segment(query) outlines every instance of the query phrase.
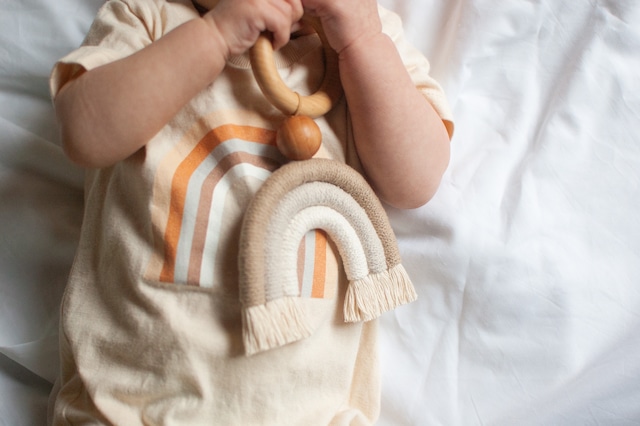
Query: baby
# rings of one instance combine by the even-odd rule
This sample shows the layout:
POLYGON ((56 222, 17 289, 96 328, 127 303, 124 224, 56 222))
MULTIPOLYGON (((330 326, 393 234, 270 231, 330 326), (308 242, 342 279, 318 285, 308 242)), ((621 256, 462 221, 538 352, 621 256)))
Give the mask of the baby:
POLYGON ((428 74, 429 62, 404 41, 399 18, 370 0, 110 0, 101 8, 83 45, 56 64, 51 76, 51 89, 67 155, 86 169, 85 212, 80 243, 63 302, 61 326, 61 376, 52 397, 52 424, 163 424, 280 425, 373 424, 379 413, 379 385, 375 347, 375 322, 344 324, 337 309, 343 297, 344 273, 332 242, 321 232, 309 232, 301 246, 309 248, 299 262, 301 297, 317 298, 322 306, 335 306, 335 314, 309 338, 247 358, 242 347, 237 263, 239 231, 246 206, 270 174, 286 161, 275 148, 275 131, 284 116, 265 99, 252 76, 247 51, 264 30, 273 33, 275 60, 288 87, 302 94, 313 92, 324 76, 322 52, 318 36, 299 22, 304 12, 320 19, 331 48, 337 52, 344 96, 330 112, 316 120, 324 139, 316 157, 345 162, 361 172, 381 199, 395 208, 413 208, 425 204, 434 194, 448 163, 452 120, 441 88, 428 74), (337 346, 329 349, 321 342, 329 334, 337 346))

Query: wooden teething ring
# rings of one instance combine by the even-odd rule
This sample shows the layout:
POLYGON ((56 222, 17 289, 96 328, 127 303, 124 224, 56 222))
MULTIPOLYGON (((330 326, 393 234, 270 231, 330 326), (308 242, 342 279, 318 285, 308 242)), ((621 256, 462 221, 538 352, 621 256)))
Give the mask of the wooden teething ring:
POLYGON ((322 42, 325 62, 325 72, 322 83, 315 93, 307 96, 303 96, 289 89, 282 79, 276 67, 272 43, 268 36, 264 34, 260 36, 249 52, 253 73, 260 88, 269 102, 286 115, 289 116, 278 131, 277 143, 280 150, 285 156, 292 160, 304 160, 312 157, 319 148, 321 141, 321 134, 319 129, 312 119, 326 114, 342 96, 342 87, 340 83, 337 54, 329 45, 319 20, 306 15, 301 20, 311 25, 317 33, 322 42))

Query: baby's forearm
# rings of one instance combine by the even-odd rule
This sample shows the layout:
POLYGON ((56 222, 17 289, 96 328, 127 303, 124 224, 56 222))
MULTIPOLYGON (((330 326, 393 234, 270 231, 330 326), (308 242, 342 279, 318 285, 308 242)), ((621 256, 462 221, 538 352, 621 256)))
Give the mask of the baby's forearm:
POLYGON ((360 40, 341 52, 340 59, 341 76, 352 119, 356 147, 369 181, 384 201, 398 208, 413 208, 423 205, 435 194, 449 161, 449 138, 443 122, 412 82, 391 39, 381 32, 374 40, 360 40))
POLYGON ((152 44, 130 56, 87 72, 64 86, 55 99, 56 110, 61 126, 63 145, 67 154, 74 161, 87 167, 102 167, 110 165, 131 155, 147 143, 187 102, 208 84, 213 81, 225 65, 225 53, 216 31, 202 19, 195 19, 177 28, 152 44))

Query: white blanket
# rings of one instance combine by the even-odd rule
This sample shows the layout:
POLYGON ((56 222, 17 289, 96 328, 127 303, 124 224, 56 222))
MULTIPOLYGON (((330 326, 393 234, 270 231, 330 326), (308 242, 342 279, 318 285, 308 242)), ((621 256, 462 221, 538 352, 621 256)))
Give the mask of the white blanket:
MULTIPOLYGON (((425 207, 412 211, 388 211, 399 240, 403 263, 415 282, 420 300, 383 317, 381 341, 383 380, 381 425, 527 425, 640 424, 640 137, 640 3, 632 0, 491 0, 386 0, 381 3, 402 15, 409 39, 432 60, 433 74, 445 87, 456 121, 451 164, 437 196, 425 207)), ((102 0, 0 0, 0 396, 0 425, 44 425, 47 395, 57 371, 56 339, 58 305, 75 248, 82 212, 82 172, 68 163, 56 145, 58 136, 46 82, 52 62, 79 44, 102 0)))

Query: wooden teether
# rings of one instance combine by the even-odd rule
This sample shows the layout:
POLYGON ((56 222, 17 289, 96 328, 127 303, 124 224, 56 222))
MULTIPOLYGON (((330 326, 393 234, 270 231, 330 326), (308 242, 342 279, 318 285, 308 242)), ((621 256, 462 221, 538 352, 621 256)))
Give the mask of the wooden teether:
POLYGON ((277 133, 277 145, 283 155, 292 160, 303 160, 311 158, 319 149, 322 137, 319 129, 313 119, 326 114, 335 104, 342 95, 342 89, 339 75, 337 54, 329 45, 319 20, 306 15, 301 19, 312 26, 322 40, 325 63, 325 72, 322 83, 315 93, 307 96, 303 96, 289 89, 280 76, 276 67, 271 40, 264 34, 259 37, 255 44, 250 50, 250 60, 255 78, 264 95, 275 107, 288 116, 283 123, 277 133))

